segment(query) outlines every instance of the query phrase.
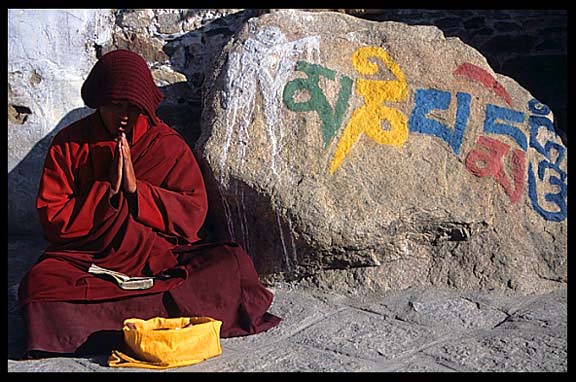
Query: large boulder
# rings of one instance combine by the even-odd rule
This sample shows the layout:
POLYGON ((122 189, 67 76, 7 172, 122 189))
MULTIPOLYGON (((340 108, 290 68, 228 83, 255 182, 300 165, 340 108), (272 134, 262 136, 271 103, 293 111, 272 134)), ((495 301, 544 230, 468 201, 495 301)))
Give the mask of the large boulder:
POLYGON ((554 129, 552 112, 512 79, 495 73, 479 52, 456 38, 447 38, 434 26, 411 26, 396 22, 374 22, 339 13, 281 10, 250 19, 225 47, 205 85, 201 135, 196 146, 211 196, 210 228, 217 237, 237 242, 249 252, 264 281, 307 278, 320 285, 350 288, 358 286, 397 290, 418 285, 438 285, 462 288, 499 289, 510 288, 528 293, 547 291, 567 282, 567 150, 554 129))

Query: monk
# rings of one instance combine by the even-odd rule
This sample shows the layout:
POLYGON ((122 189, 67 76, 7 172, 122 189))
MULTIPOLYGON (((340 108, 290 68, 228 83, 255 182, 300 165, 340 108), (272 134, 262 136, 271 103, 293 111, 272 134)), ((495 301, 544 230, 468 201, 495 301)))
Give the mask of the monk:
POLYGON ((128 318, 207 316, 222 321, 221 338, 249 335, 265 331, 279 324, 280 318, 268 312, 274 296, 260 281, 250 257, 241 247, 233 243, 206 242, 201 234, 208 207, 206 190, 201 170, 191 149, 180 134, 161 120, 155 113, 164 95, 154 82, 146 61, 136 53, 121 49, 105 53, 93 67, 81 89, 82 98, 88 107, 95 109, 93 113, 59 131, 48 149, 38 190, 36 206, 48 246, 20 283, 19 296, 28 333, 25 358, 67 354, 103 354, 121 346, 123 321, 128 318), (91 264, 132 276, 155 276, 153 287, 146 289, 123 289, 110 278, 88 272, 91 264))

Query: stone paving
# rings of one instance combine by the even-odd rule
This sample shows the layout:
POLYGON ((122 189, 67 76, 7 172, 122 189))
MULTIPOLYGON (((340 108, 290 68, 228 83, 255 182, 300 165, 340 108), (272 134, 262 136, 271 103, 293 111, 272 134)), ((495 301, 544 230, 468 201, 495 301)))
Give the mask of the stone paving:
POLYGON ((439 372, 567 372, 567 288, 563 287, 543 295, 524 295, 501 291, 469 291, 428 287, 378 293, 346 293, 292 284, 278 284, 272 289, 276 296, 270 311, 284 318, 282 324, 268 331, 254 336, 221 339, 223 354, 195 365, 161 370, 134 368, 111 368, 107 366, 107 355, 73 358, 64 357, 22 361, 16 359, 24 344, 24 330, 15 299, 16 285, 22 273, 29 265, 14 259, 22 250, 34 250, 36 244, 24 240, 9 240, 8 328, 8 372, 161 372, 439 372))

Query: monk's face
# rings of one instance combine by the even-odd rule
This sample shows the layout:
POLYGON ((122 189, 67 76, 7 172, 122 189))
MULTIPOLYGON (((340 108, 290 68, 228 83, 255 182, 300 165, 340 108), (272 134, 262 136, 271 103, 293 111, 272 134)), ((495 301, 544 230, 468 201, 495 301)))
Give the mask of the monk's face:
POLYGON ((115 139, 119 137, 123 131, 129 137, 131 134, 132 130, 141 111, 137 106, 127 102, 119 102, 106 105, 99 108, 99 111, 106 128, 115 139))

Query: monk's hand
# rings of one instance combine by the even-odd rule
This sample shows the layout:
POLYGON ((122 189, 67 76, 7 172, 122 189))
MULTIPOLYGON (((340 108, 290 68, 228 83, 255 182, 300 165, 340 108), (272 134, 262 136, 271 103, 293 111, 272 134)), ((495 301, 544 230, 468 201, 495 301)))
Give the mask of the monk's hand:
POLYGON ((136 178, 131 158, 131 154, 129 145, 126 136, 123 131, 120 136, 120 146, 123 158, 123 190, 131 194, 135 193, 137 187, 136 178))
POLYGON ((121 144, 119 139, 116 145, 114 156, 112 163, 111 173, 110 175, 111 189, 110 193, 112 197, 119 192, 122 185, 123 173, 123 164, 124 162, 123 153, 121 149, 121 144))

